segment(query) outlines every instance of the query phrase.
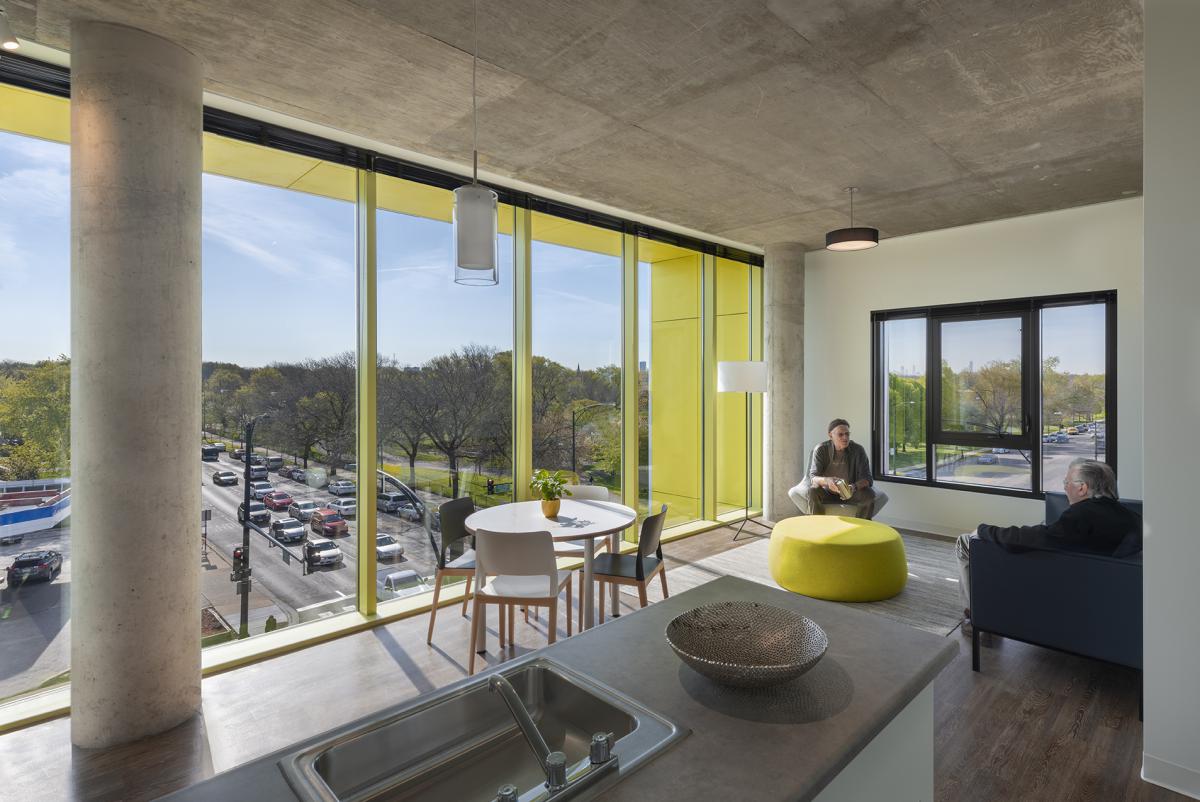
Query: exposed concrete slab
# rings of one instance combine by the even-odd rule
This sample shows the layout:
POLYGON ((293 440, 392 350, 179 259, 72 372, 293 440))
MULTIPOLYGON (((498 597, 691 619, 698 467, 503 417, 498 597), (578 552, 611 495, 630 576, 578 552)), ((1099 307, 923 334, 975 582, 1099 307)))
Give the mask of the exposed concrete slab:
MULTIPOLYGON (((481 163, 496 173, 686 226, 759 244, 780 239, 818 246, 848 184, 861 186, 862 221, 894 235, 1115 198, 1140 191, 1141 141, 1142 10, 1139 0, 1067 0, 1056 2, 841 0, 635 0, 580 4, 572 0, 501 0, 480 5, 481 163)), ((264 0, 251 4, 228 0, 12 0, 6 7, 17 34, 65 49, 70 18, 94 18, 134 25, 178 42, 206 60, 208 90, 393 145, 467 164, 470 133, 471 0, 264 0)))

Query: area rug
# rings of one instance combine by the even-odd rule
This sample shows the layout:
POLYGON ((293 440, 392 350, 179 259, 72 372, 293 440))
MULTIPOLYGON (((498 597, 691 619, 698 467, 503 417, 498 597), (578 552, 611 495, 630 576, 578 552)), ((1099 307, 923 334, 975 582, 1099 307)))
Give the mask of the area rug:
MULTIPOLYGON (((884 601, 846 604, 851 607, 868 611, 944 637, 954 631, 961 621, 957 560, 954 555, 954 543, 946 540, 902 533, 908 564, 908 581, 904 590, 897 596, 884 601)), ((771 576, 768 565, 768 539, 758 538, 743 546, 691 563, 680 565, 669 556, 669 544, 664 546, 670 566, 668 580, 671 592, 676 593, 703 584, 720 576, 728 575, 778 588, 771 576)))

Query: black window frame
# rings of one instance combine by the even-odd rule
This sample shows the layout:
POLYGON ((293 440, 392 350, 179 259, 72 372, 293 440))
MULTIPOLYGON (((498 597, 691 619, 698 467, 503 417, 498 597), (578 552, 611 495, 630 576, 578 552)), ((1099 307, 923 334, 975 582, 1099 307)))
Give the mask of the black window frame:
POLYGON ((1118 415, 1117 396, 1117 290, 1100 291, 875 311, 871 312, 871 406, 872 434, 871 451, 872 473, 876 481, 1042 500, 1047 493, 1042 488, 1042 437, 1043 421, 1041 311, 1049 308, 1095 304, 1105 304, 1105 461, 1117 472, 1118 415), (949 322, 1017 317, 1022 320, 1021 354, 1022 358, 1022 430, 1020 434, 994 434, 941 430, 941 324, 949 322), (882 472, 885 445, 883 441, 885 405, 881 394, 887 386, 886 365, 881 363, 885 322, 904 319, 925 319, 925 411, 925 478, 893 476, 882 472), (940 445, 1001 447, 1030 452, 1030 490, 938 481, 936 477, 936 447, 940 445))

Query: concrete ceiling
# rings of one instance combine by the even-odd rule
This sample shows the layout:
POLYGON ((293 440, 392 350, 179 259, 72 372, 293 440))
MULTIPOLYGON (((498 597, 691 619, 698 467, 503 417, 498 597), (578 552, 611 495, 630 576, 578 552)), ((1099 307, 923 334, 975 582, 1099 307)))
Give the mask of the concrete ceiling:
MULTIPOLYGON (((484 0, 479 4, 481 166, 500 174, 753 246, 793 240, 820 247, 826 230, 846 224, 845 185, 859 186, 855 220, 893 236, 1141 194, 1143 29, 1141 0, 484 0)), ((136 26, 176 41, 205 58, 209 91, 433 156, 469 163, 471 1, 461 0, 6 0, 17 35, 67 50, 72 18, 102 19, 136 26)))

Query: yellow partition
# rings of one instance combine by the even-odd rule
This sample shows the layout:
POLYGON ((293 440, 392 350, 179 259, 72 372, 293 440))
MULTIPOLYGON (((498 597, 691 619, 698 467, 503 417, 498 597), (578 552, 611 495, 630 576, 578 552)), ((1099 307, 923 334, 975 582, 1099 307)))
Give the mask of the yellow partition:
MULTIPOLYGON (((702 518, 702 406, 701 402, 702 328, 701 306, 702 294, 700 254, 668 246, 660 252, 668 258, 650 262, 650 306, 651 352, 649 377, 650 413, 650 509, 664 503, 668 505, 667 526, 702 518)), ((652 248, 648 248, 649 255, 660 255, 652 248)))
MULTIPOLYGON (((747 504, 747 436, 746 429, 747 399, 745 393, 717 392, 715 403, 715 428, 716 516, 746 509, 747 504)), ((711 369, 716 372, 716 361, 750 360, 750 265, 718 257, 715 272, 716 330, 715 359, 711 369)))

